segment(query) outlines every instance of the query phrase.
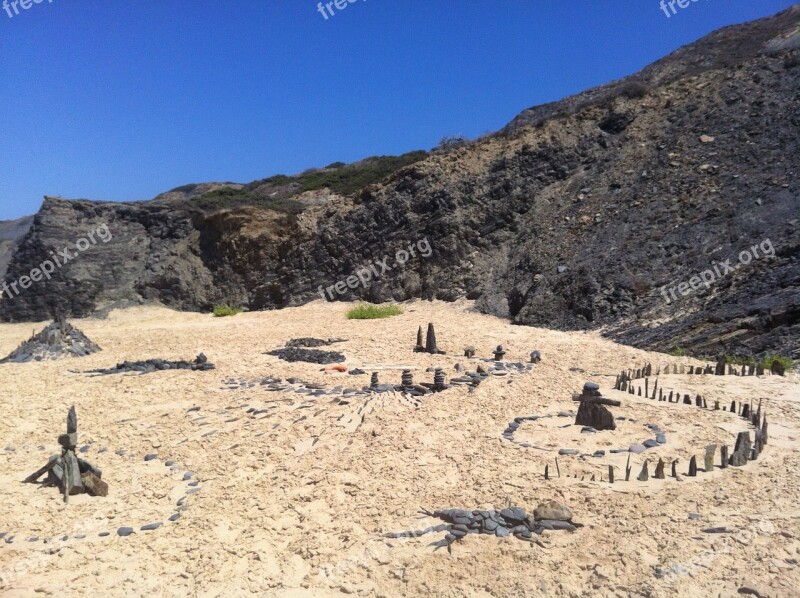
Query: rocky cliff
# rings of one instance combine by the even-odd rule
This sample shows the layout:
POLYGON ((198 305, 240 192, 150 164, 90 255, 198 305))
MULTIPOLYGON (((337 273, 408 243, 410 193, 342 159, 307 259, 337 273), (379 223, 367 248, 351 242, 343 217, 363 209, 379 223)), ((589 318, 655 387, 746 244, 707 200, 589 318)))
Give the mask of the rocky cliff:
POLYGON ((369 286, 340 284, 336 299, 476 298, 479 309, 511 318, 515 323, 567 329, 603 328, 611 336, 629 344, 663 350, 678 346, 704 353, 759 354, 768 351, 800 356, 800 183, 800 7, 767 19, 724 29, 679 50, 629 78, 544 106, 527 109, 496 135, 441 151, 369 168, 369 175, 337 165, 299 177, 274 177, 246 185, 189 186, 149 202, 122 204, 47 199, 9 265, 5 283, 14 281, 89 230, 107 223, 114 240, 92 246, 44 281, 0 305, 0 318, 8 320, 44 319, 51 314, 84 315, 99 306, 116 300, 156 300, 181 309, 204 310, 223 300, 265 310, 319 299, 319 286, 328 287, 389 256, 390 270, 373 269, 369 286), (401 266, 396 252, 425 239, 430 243, 430 257, 418 254, 401 266))

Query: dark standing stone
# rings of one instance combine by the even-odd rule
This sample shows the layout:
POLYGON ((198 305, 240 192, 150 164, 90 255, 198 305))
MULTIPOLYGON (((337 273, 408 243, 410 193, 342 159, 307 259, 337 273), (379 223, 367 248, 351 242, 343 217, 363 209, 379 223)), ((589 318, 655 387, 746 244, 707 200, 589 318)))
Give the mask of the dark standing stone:
POLYGON ((609 481, 612 485, 614 482, 614 469, 612 465, 608 465, 608 473, 609 481))
POLYGON ((665 465, 664 460, 660 458, 656 466, 654 474, 654 478, 659 479, 665 479, 665 475, 664 470, 665 465))
POLYGON ((377 372, 373 372, 371 375, 370 386, 371 388, 377 387, 379 383, 379 379, 378 374, 377 372))
POLYGON ((68 410, 67 425, 67 434, 77 434, 77 417, 74 405, 68 410))
POLYGON ((671 469, 671 475, 673 478, 677 478, 677 465, 678 461, 677 459, 673 461, 672 460, 671 469))
POLYGON ((576 417, 575 425, 588 426, 598 430, 616 430, 616 424, 612 413, 602 405, 585 401, 581 401, 576 417))
POLYGON ((723 355, 718 358, 716 364, 715 371, 715 375, 721 376, 725 374, 726 360, 725 356, 723 355))
POLYGON ((785 369, 782 363, 778 359, 773 359, 770 369, 771 373, 775 375, 784 376, 785 374, 785 369))
POLYGON ((750 457, 751 449, 752 449, 749 431, 743 431, 738 434, 733 454, 730 459, 730 465, 739 467, 745 465, 750 457))
POLYGON ((769 444, 768 443, 768 425, 766 415, 763 417, 762 430, 762 443, 765 445, 769 444))
POLYGON ((741 416, 746 419, 748 419, 750 414, 750 405, 749 403, 745 403, 742 409, 742 411, 741 416))
POLYGON ((645 377, 645 381, 644 394, 646 397, 649 397, 649 379, 645 377))
POLYGON ((720 469, 724 469, 728 467, 728 449, 727 445, 722 445, 720 448, 721 461, 720 462, 720 469))
POLYGON ((730 411, 730 412, 735 413, 736 413, 736 404, 735 400, 731 402, 730 411))
POLYGON ((428 324, 426 342, 425 348, 427 353, 434 354, 439 354, 444 353, 438 349, 435 333, 433 322, 428 324))
POLYGON ((649 474, 648 469, 649 465, 649 461, 645 459, 642 469, 640 473, 637 477, 637 480, 641 482, 648 481, 649 479, 649 474))
POLYGON ((697 473, 697 469, 696 458, 695 456, 692 456, 690 460, 689 467, 688 476, 692 477, 696 477, 697 473))
POLYGON ((414 350, 416 352, 425 352, 425 347, 423 343, 423 334, 421 325, 419 326, 417 336, 416 346, 414 350))

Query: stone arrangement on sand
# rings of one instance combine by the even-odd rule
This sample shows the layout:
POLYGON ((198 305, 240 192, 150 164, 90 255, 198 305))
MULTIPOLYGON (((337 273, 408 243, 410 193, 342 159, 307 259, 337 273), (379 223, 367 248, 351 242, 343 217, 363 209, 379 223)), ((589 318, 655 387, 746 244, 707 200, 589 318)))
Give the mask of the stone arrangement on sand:
POLYGON ((580 395, 573 397, 573 401, 579 401, 580 405, 575 422, 576 425, 587 426, 597 430, 616 430, 616 425, 613 414, 604 406, 620 406, 622 402, 603 398, 599 390, 599 385, 592 382, 586 382, 580 395))
POLYGON ((100 347, 91 341, 85 334, 62 319, 56 319, 39 333, 33 335, 10 354, 0 361, 0 363, 17 363, 57 359, 64 357, 82 357, 100 351, 100 347))
POLYGON ((86 493, 92 496, 107 496, 108 486, 102 479, 102 471, 96 468, 89 463, 77 457, 76 452, 78 435, 77 428, 77 416, 74 406, 69 409, 67 420, 67 432, 58 437, 58 441, 62 448, 61 455, 52 455, 47 464, 25 479, 23 483, 35 483, 43 474, 48 474, 45 485, 59 487, 66 504, 70 495, 86 493))
POLYGON ((390 538, 416 537, 424 534, 444 531, 448 532, 442 540, 431 544, 435 549, 447 547, 448 551, 454 542, 470 534, 492 535, 501 538, 511 535, 523 541, 535 542, 533 535, 541 535, 546 530, 563 530, 574 532, 582 525, 573 521, 573 514, 567 506, 554 501, 540 504, 530 515, 520 507, 510 507, 498 510, 479 510, 447 509, 432 511, 421 510, 422 515, 440 519, 446 523, 430 527, 422 530, 386 533, 383 537, 390 538))
POLYGON ((151 373, 156 371, 169 370, 178 370, 207 371, 215 369, 214 364, 209 362, 206 356, 202 352, 192 361, 188 361, 182 360, 172 361, 160 359, 152 359, 132 362, 126 361, 117 365, 112 368, 105 368, 90 370, 85 373, 103 375, 118 374, 128 372, 151 373))
POLYGON ((422 326, 418 328, 416 344, 413 352, 424 352, 432 354, 445 354, 445 352, 439 349, 437 344, 434 326, 432 322, 428 324, 425 344, 422 343, 422 326))
POLYGON ((299 339, 291 339, 286 343, 285 347, 266 352, 265 354, 275 356, 287 362, 305 362, 321 364, 332 364, 344 362, 346 358, 342 353, 317 349, 311 347, 327 346, 339 342, 344 342, 344 339, 330 339, 326 340, 311 338, 301 338, 299 339))

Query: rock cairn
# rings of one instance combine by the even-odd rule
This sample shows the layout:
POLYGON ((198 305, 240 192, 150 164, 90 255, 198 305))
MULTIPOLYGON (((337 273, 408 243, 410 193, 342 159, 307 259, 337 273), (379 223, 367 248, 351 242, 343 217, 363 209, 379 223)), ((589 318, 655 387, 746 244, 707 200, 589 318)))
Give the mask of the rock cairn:
POLYGON ((530 353, 530 362, 533 363, 539 363, 541 360, 541 356, 540 351, 536 350, 530 353))
POLYGON ((502 361, 503 357, 506 353, 502 345, 499 345, 495 348, 494 353, 494 360, 497 361, 502 361))
POLYGON ((422 345, 422 330, 420 326, 417 335, 417 342, 414 351, 417 352, 426 352, 432 354, 439 354, 444 355, 446 353, 438 348, 433 322, 428 324, 425 346, 422 345))
POLYGON ((450 550, 450 546, 456 541, 470 534, 492 535, 501 538, 511 535, 523 541, 535 542, 533 535, 541 535, 547 530, 564 530, 573 532, 583 525, 573 522, 573 514, 567 506, 554 501, 540 504, 530 515, 522 508, 513 506, 499 510, 480 510, 446 509, 431 512, 424 510, 420 514, 440 519, 446 523, 421 530, 388 533, 383 536, 389 538, 415 537, 426 534, 444 531, 448 532, 442 540, 431 544, 435 549, 444 548, 450 550))
POLYGON ((77 457, 76 450, 78 437, 76 412, 74 406, 69 409, 67 420, 67 433, 58 436, 58 442, 62 448, 61 455, 52 455, 47 464, 25 479, 23 483, 35 483, 43 474, 49 474, 44 485, 59 487, 66 503, 71 495, 86 493, 92 496, 107 496, 108 486, 105 482, 101 480, 102 472, 87 462, 77 457))
POLYGON ((599 385, 593 382, 585 382, 581 395, 573 396, 573 401, 578 401, 580 404, 575 421, 575 425, 587 426, 597 430, 616 430, 616 425, 613 414, 603 405, 614 406, 620 406, 622 402, 602 398, 599 388, 599 385))
POLYGON ((207 371, 215 369, 215 365, 209 362, 206 356, 202 352, 192 361, 179 360, 177 361, 171 361, 159 359, 152 359, 132 362, 126 361, 117 365, 112 368, 89 370, 87 373, 103 375, 118 374, 128 372, 151 373, 156 371, 169 370, 178 370, 207 371))
POLYGON ((37 334, 33 335, 10 354, 0 361, 0 363, 12 362, 17 363, 56 359, 64 357, 82 357, 100 351, 100 347, 94 343, 82 332, 63 320, 57 319, 37 334))

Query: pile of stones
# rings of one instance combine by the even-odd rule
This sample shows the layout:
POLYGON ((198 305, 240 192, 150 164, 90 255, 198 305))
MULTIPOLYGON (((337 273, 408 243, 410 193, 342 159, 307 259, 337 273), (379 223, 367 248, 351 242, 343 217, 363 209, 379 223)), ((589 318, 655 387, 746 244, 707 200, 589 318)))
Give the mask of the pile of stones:
POLYGON ((331 364, 344 362, 346 358, 342 353, 331 351, 288 346, 286 347, 266 352, 265 354, 275 356, 287 362, 305 362, 321 364, 331 364))
POLYGON ((117 365, 112 368, 106 368, 91 370, 85 373, 103 375, 117 374, 129 372, 150 373, 165 370, 178 370, 207 371, 215 369, 215 365, 209 362, 206 356, 202 352, 192 361, 179 360, 177 361, 171 361, 160 359, 152 359, 132 362, 126 361, 117 365))
POLYGON ((616 430, 616 425, 613 414, 603 405, 620 406, 621 402, 602 398, 598 384, 591 382, 585 382, 582 394, 572 398, 575 401, 579 401, 580 403, 575 422, 576 425, 587 426, 597 430, 616 430))
POLYGON ((563 530, 574 532, 582 525, 572 521, 573 515, 568 507, 555 501, 550 501, 539 505, 530 516, 524 509, 517 507, 510 507, 499 510, 477 510, 447 509, 430 512, 423 510, 421 514, 440 519, 446 523, 415 531, 409 531, 383 534, 388 538, 414 537, 430 533, 444 531, 448 532, 442 540, 431 544, 437 548, 447 547, 450 551, 450 545, 469 534, 478 534, 491 535, 502 538, 511 535, 521 540, 533 542, 533 534, 540 535, 546 530, 563 530))
POLYGON ((24 342, 10 354, 0 361, 0 363, 12 362, 17 363, 57 359, 63 357, 82 357, 100 351, 100 347, 94 343, 82 332, 63 320, 57 319, 50 324, 40 332, 24 342))
POLYGON ((102 479, 102 471, 96 468, 89 463, 77 457, 76 450, 78 437, 76 412, 74 406, 69 409, 67 420, 67 433, 59 436, 58 441, 62 448, 61 455, 52 455, 47 464, 25 479, 24 483, 36 483, 42 475, 48 474, 45 485, 59 487, 65 503, 68 503, 69 496, 79 494, 84 492, 92 496, 107 496, 108 486, 102 479))
POLYGON ((346 339, 337 338, 327 339, 328 340, 309 337, 302 337, 304 338, 290 339, 285 346, 289 348, 298 348, 296 347, 312 348, 331 345, 335 343, 346 342, 346 339))

